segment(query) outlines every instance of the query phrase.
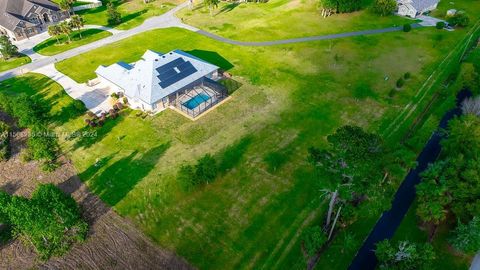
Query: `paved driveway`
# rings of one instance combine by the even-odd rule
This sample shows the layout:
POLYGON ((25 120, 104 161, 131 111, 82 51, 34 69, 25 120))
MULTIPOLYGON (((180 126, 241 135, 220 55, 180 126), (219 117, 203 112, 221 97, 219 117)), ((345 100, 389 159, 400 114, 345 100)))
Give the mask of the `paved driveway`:
POLYGON ((80 84, 76 82, 69 77, 58 71, 53 64, 51 64, 35 70, 35 72, 40 73, 54 80, 62 86, 65 90, 68 95, 75 99, 81 100, 89 110, 97 114, 110 110, 112 107, 110 95, 112 91, 107 85, 100 84, 90 87, 85 84, 80 84))
POLYGON ((420 25, 428 27, 431 26, 437 26, 435 25, 439 22, 445 22, 446 24, 446 21, 434 17, 423 15, 422 15, 417 18, 423 21, 419 23, 420 25))

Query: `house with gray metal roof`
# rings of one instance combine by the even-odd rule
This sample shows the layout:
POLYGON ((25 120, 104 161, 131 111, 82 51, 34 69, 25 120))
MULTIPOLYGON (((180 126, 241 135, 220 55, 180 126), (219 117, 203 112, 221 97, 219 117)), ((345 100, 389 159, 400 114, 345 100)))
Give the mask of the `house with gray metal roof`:
POLYGON ((107 85, 116 92, 123 94, 132 108, 155 113, 170 107, 177 109, 194 118, 215 105, 226 97, 226 89, 215 81, 220 78, 218 67, 199 58, 180 50, 175 50, 164 54, 148 50, 139 61, 132 63, 118 62, 109 66, 101 66, 95 71, 100 82, 107 85))
POLYGON ((412 18, 416 18, 416 17, 433 10, 437 8, 437 6, 440 1, 441 0, 397 0, 398 6, 398 14, 402 16, 407 16, 412 18))
POLYGON ((68 12, 64 12, 54 3, 48 0, 0 0, 0 33, 8 36, 13 40, 21 40, 33 36, 46 30, 49 25, 63 20, 68 17, 68 12))

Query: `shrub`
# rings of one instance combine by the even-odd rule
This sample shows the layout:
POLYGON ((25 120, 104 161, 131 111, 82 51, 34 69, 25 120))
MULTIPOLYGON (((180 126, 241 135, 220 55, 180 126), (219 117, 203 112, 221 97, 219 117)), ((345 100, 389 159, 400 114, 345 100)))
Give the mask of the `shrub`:
POLYGON ((469 25, 470 21, 470 19, 466 13, 467 12, 461 11, 459 11, 454 15, 448 18, 447 20, 450 25, 454 26, 465 27, 469 25))
POLYGON ((123 97, 123 102, 124 104, 128 104, 128 100, 127 97, 123 97))
POLYGON ((441 29, 445 28, 446 25, 445 22, 441 21, 436 23, 436 27, 437 29, 441 29))
POLYGON ((91 111, 89 111, 88 110, 87 115, 92 118, 96 118, 96 114, 91 111))
POLYGON ((80 100, 74 100, 73 105, 75 109, 79 112, 84 112, 86 109, 85 104, 80 100))
POLYGON ((111 96, 112 98, 117 99, 119 98, 118 94, 116 93, 112 93, 111 96))
POLYGON ((9 126, 3 122, 0 121, 0 161, 5 160, 7 160, 9 156, 9 126))
POLYGON ((28 147, 28 151, 33 159, 42 161, 45 163, 50 163, 55 161, 57 153, 58 147, 57 139, 54 133, 49 129, 45 126, 41 125, 36 125, 31 128, 31 132, 27 142, 28 147))
POLYGON ((412 28, 411 24, 404 24, 403 27, 403 31, 405 32, 409 32, 413 29, 412 28))
POLYGON ((31 199, 16 196, 12 196, 0 191, 0 215, 7 224, 12 226, 14 234, 21 235, 27 239, 26 243, 31 243, 39 255, 41 259, 46 260, 52 256, 62 255, 67 252, 74 243, 84 241, 88 230, 88 224, 82 219, 79 208, 71 196, 65 194, 53 184, 40 185, 33 194, 31 199))
POLYGON ((305 249, 305 250, 310 257, 314 255, 326 242, 327 241, 327 237, 325 233, 320 227, 321 226, 313 226, 315 227, 310 227, 305 229, 302 236, 302 242, 305 249))
POLYGON ((405 82, 406 81, 402 78, 399 78, 396 83, 397 88, 402 88, 404 86, 405 82))
POLYGON ((389 91, 388 95, 391 99, 392 98, 396 95, 397 90, 394 88, 393 88, 389 91))
POLYGON ((403 77, 404 77, 405 80, 407 80, 411 78, 411 73, 410 72, 406 72, 403 77))
POLYGON ((189 165, 185 165, 181 167, 177 174, 177 180, 179 184, 184 191, 188 191, 194 186, 202 184, 207 184, 214 181, 218 173, 218 167, 215 159, 211 155, 207 154, 198 160, 195 166, 189 165))
POLYGON ((116 104, 116 105, 118 109, 118 110, 122 110, 123 108, 123 104, 119 102, 116 104))
POLYGON ((382 16, 387 16, 393 14, 397 7, 397 3, 396 0, 375 0, 373 7, 374 12, 382 16))

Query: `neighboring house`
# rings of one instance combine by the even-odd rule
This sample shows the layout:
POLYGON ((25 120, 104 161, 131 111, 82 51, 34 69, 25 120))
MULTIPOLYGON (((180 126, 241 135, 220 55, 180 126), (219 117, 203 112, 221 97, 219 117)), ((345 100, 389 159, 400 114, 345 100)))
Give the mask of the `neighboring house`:
POLYGON ((21 40, 35 35, 42 32, 47 29, 48 25, 61 21, 68 18, 68 12, 61 11, 57 5, 48 0, 0 0, 0 33, 8 36, 13 40, 21 40))
POLYGON ((101 66, 95 71, 100 82, 107 85, 116 92, 122 92, 127 98, 129 103, 132 108, 155 113, 170 107, 178 109, 192 117, 196 117, 225 98, 227 94, 226 88, 215 81, 220 78, 217 66, 182 51, 178 50, 163 54, 148 50, 139 61, 131 64, 121 62, 108 66, 101 66))
POLYGON ((437 6, 440 0, 397 0, 398 4, 398 14, 403 16, 407 16, 413 18, 415 18, 425 13, 433 10, 437 8, 437 6))

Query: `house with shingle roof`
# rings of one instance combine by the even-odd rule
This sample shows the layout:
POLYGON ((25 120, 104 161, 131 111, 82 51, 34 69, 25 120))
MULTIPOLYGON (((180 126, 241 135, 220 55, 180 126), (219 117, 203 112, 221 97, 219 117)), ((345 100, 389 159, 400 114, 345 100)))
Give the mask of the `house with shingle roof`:
POLYGON ((397 0, 398 6, 398 14, 402 16, 407 16, 412 18, 416 18, 416 17, 433 10, 436 9, 438 4, 440 0, 397 0))
POLYGON ((68 12, 63 11, 54 3, 48 0, 0 0, 0 33, 8 36, 13 40, 21 40, 33 36, 46 30, 50 24, 62 21, 68 17, 68 12))
POLYGON ((127 97, 129 105, 133 108, 149 112, 156 113, 168 108, 174 108, 194 118, 223 100, 227 95, 227 89, 215 81, 220 80, 219 67, 195 56, 180 50, 176 50, 163 54, 148 49, 139 61, 132 63, 118 62, 108 66, 99 66, 96 71, 99 82, 105 85, 113 91, 127 97))

